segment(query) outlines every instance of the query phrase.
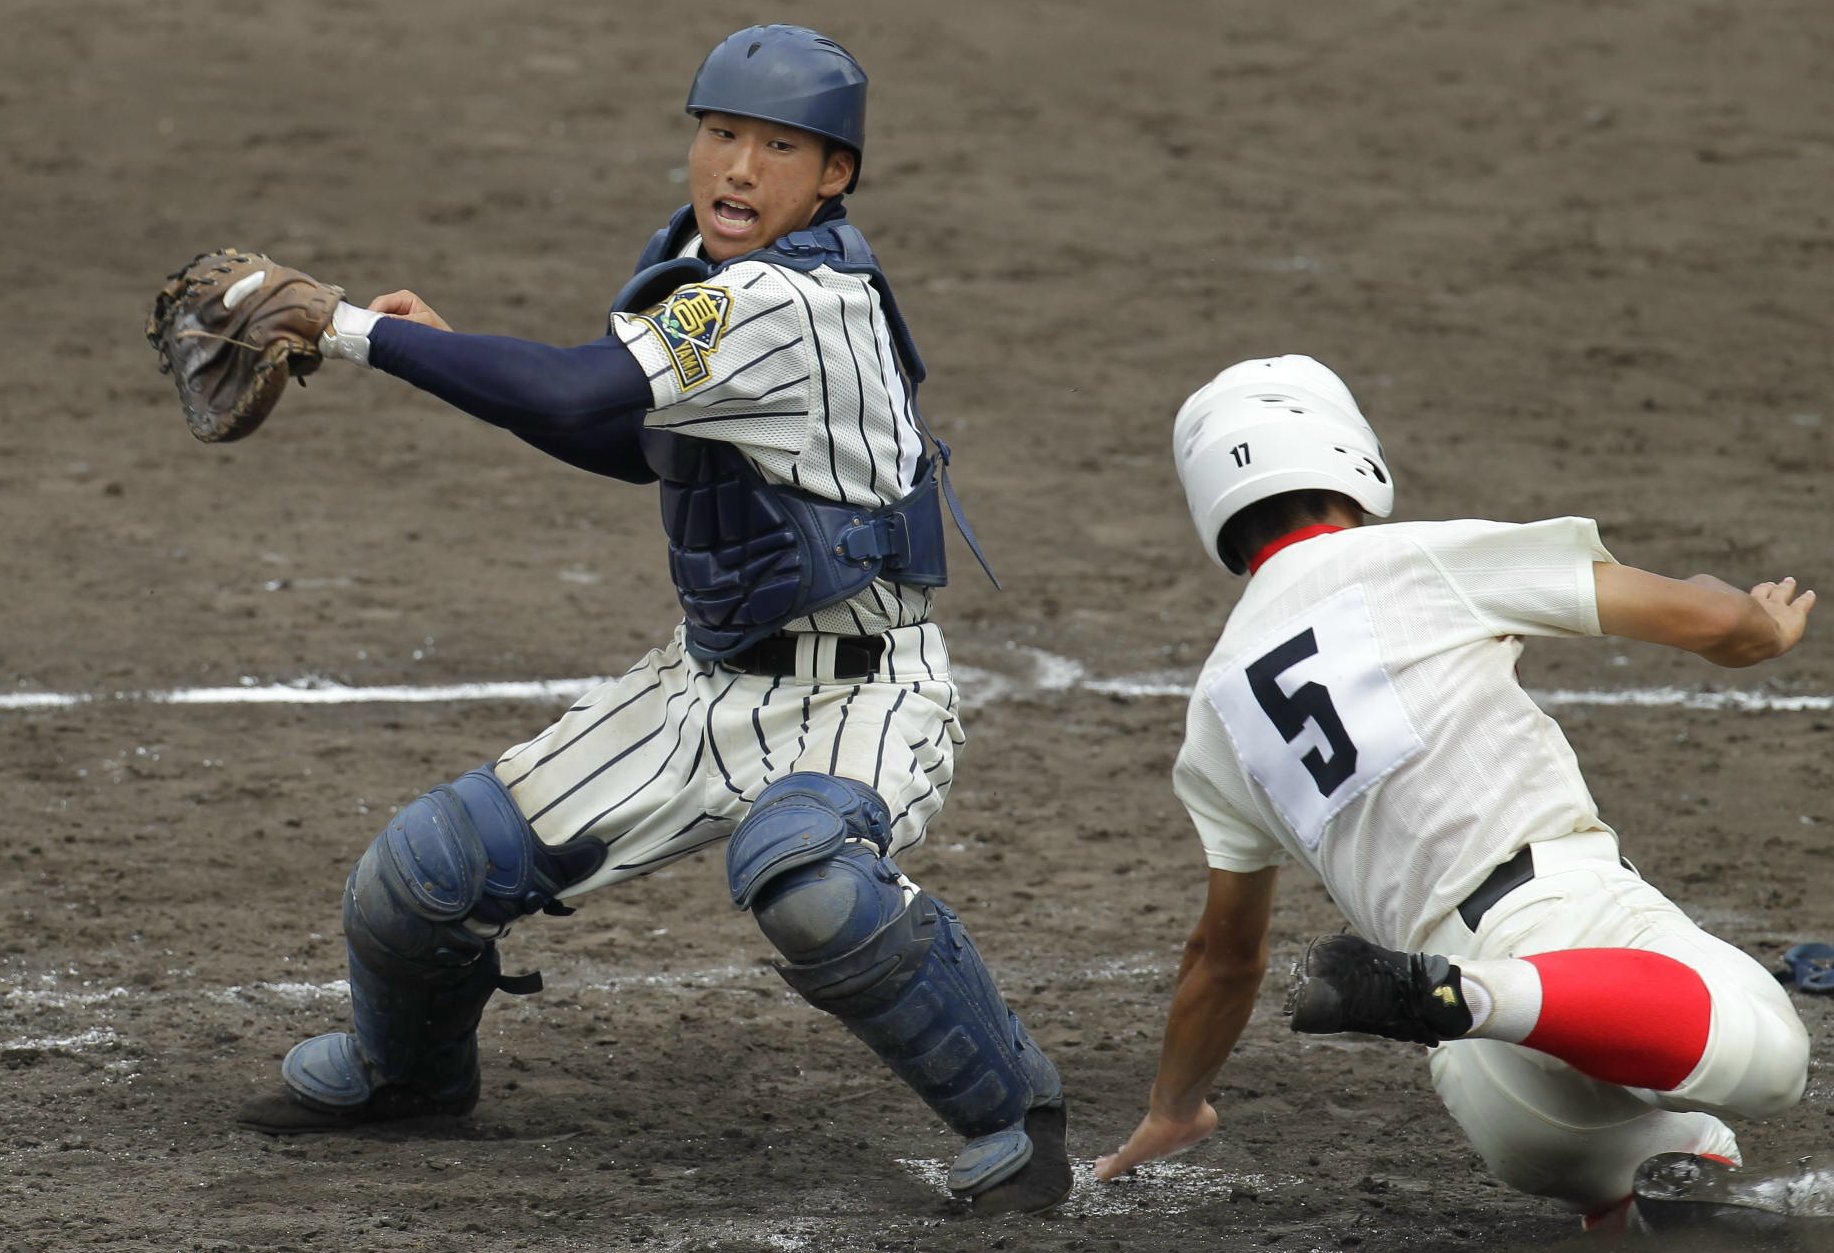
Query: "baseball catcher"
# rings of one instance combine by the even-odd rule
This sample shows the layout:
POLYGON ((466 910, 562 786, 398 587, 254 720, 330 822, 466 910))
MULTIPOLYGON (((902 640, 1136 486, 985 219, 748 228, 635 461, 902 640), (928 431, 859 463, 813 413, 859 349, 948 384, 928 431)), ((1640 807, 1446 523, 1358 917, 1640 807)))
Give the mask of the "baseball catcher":
POLYGON ((621 676, 584 695, 548 729, 403 806, 353 867, 343 899, 353 1023, 295 1045, 281 1064, 282 1087, 242 1109, 241 1122, 269 1135, 341 1130, 388 1119, 469 1114, 480 1097, 477 1025, 493 993, 534 989, 500 974, 499 943, 524 916, 570 913, 572 897, 645 875, 723 841, 731 902, 752 914, 795 993, 839 1021, 964 1140, 947 1185, 981 1214, 1046 1210, 1072 1189, 1060 1075, 1003 997, 960 917, 902 869, 948 796, 963 735, 945 636, 930 614, 946 581, 945 511, 980 555, 947 482, 948 449, 933 439, 915 401, 925 369, 882 266, 845 211, 865 150, 866 74, 845 48, 807 28, 772 25, 738 31, 708 54, 687 96, 697 127, 688 153, 689 202, 651 239, 597 339, 572 349, 457 331, 409 290, 356 307, 330 288, 262 257, 230 252, 198 259, 161 292, 149 329, 200 439, 239 439, 263 419, 286 381, 332 359, 396 375, 575 467, 656 490, 683 618, 667 640, 621 676))
POLYGON ((241 439, 254 431, 275 407, 288 380, 310 374, 321 364, 320 336, 330 327, 335 308, 345 293, 262 255, 231 249, 202 254, 171 276, 156 298, 145 331, 160 359, 160 369, 173 377, 189 427, 199 441, 220 442, 241 439))

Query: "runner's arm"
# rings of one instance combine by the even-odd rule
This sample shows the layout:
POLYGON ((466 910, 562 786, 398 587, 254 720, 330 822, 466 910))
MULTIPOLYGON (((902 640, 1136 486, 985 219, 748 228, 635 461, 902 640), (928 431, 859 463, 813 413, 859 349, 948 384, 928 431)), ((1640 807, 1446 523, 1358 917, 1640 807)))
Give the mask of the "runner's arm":
POLYGON ((1204 912, 1186 944, 1165 1029, 1160 1062, 1145 1116, 1126 1144, 1096 1163, 1097 1178, 1111 1180, 1143 1163, 1166 1157, 1204 1139, 1217 1127, 1218 1115, 1206 1096, 1251 1015, 1267 963, 1267 935, 1278 869, 1272 867, 1248 874, 1212 869, 1204 912))
POLYGON ((1604 633, 1684 649, 1724 667, 1744 667, 1785 654, 1801 639, 1816 598, 1814 591, 1797 592, 1795 579, 1758 583, 1748 593, 1705 573, 1681 581, 1628 566, 1595 561, 1594 567, 1600 628, 1604 633))

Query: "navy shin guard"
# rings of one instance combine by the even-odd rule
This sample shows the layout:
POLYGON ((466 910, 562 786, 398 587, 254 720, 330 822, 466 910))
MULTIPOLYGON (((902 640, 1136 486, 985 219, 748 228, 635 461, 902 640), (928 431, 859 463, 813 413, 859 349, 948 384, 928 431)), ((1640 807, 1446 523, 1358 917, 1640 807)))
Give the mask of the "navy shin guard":
POLYGON ((761 928, 787 959, 778 972, 814 1006, 836 1016, 951 1127, 970 1140, 951 1172, 950 1188, 967 1196, 982 1193, 1024 1169, 1034 1150, 1024 1126, 1029 1111, 1063 1101, 1059 1074, 1007 1007, 960 920, 941 902, 920 892, 908 899, 898 868, 884 855, 889 829, 884 803, 869 787, 850 780, 801 773, 780 780, 762 792, 729 846, 728 865, 736 902, 752 907, 761 928))
POLYGON ((346 887, 343 910, 355 1031, 305 1040, 283 1062, 283 1076, 293 1090, 313 1104, 339 1110, 363 1106, 380 1087, 401 1086, 439 1099, 463 1092, 477 1081, 476 1032, 485 1004, 497 989, 532 990, 537 986, 502 979, 495 940, 518 918, 537 911, 569 912, 555 903, 559 890, 591 873, 603 858, 603 847, 588 837, 552 848, 541 844, 489 766, 432 790, 403 808, 359 859, 346 887))

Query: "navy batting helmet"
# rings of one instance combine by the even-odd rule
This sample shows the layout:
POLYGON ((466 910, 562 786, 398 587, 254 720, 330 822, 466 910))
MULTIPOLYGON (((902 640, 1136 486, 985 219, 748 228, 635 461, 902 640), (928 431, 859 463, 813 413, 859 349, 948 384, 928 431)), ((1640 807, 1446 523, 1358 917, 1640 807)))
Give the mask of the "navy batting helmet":
POLYGON ((685 110, 694 115, 715 111, 780 123, 818 134, 848 147, 856 156, 855 172, 846 190, 852 191, 858 180, 864 143, 867 78, 863 68, 841 45, 815 31, 803 27, 775 24, 749 27, 732 34, 711 51, 695 75, 685 110))

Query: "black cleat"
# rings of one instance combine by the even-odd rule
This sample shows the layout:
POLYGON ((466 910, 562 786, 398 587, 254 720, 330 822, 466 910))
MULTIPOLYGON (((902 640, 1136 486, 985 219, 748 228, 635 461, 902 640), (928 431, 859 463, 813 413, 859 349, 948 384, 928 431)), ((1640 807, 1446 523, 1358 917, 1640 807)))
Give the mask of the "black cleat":
POLYGON ((236 1121, 242 1126, 271 1136, 350 1130, 380 1122, 432 1118, 458 1118, 469 1114, 476 1107, 480 1093, 480 1077, 475 1071, 466 1087, 448 1096, 433 1096, 400 1086, 384 1086, 362 1105, 340 1110, 310 1103, 284 1084, 275 1091, 247 1102, 238 1111, 236 1121))
POLYGON ((984 1217, 1020 1213, 1039 1213, 1056 1206, 1069 1196, 1074 1182, 1066 1147, 1067 1107, 1061 1102, 1056 1105, 1034 1108, 1027 1113, 1024 1128, 1033 1146, 1032 1156, 1016 1174, 971 1198, 973 1213, 984 1217))
POLYGON ((1294 971, 1297 980, 1285 1003, 1293 1031, 1311 1034, 1358 1032, 1432 1046, 1465 1035, 1474 1021, 1462 994, 1459 969, 1442 956, 1404 953, 1382 948, 1349 934, 1335 934, 1312 941, 1294 971))
POLYGON ((1647 1159, 1637 1170, 1632 1187, 1635 1209, 1654 1233, 1695 1229, 1742 1233, 1763 1238, 1766 1244, 1814 1231, 1819 1238, 1834 1239, 1834 1168, 1811 1169, 1805 1160, 1796 1169, 1769 1174, 1755 1174, 1717 1159, 1686 1153, 1665 1153, 1647 1159))

